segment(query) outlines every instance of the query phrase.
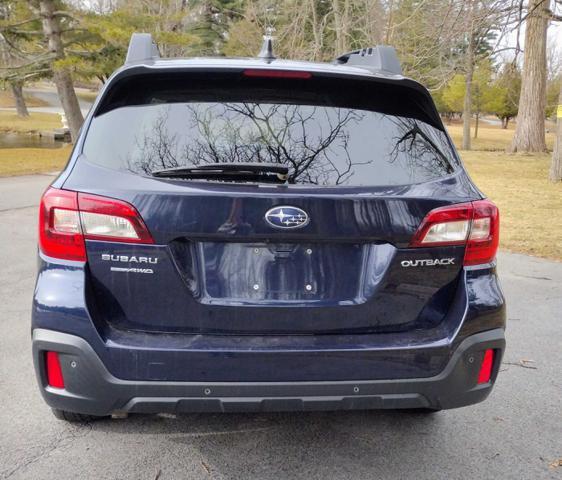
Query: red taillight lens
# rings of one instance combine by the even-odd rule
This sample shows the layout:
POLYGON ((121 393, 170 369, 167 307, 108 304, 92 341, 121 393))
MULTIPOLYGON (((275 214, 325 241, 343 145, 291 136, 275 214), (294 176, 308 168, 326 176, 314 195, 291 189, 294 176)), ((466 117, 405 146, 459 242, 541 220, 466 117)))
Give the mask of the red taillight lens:
POLYGON ((429 212, 420 225, 411 242, 410 247, 423 247, 449 245, 461 245, 465 243, 469 232, 473 211, 472 203, 464 203, 451 206, 438 208, 429 212))
POLYGON ((493 203, 487 200, 473 202, 474 210, 471 232, 469 236, 465 252, 464 265, 474 265, 488 263, 492 261, 496 255, 499 243, 499 210, 493 203))
POLYGON ((81 221, 84 234, 86 239, 96 239, 134 243, 141 243, 150 244, 154 243, 152 237, 137 210, 131 205, 122 201, 84 193, 78 193, 78 202, 81 221))
POLYGON ((247 69, 243 71, 243 75, 247 77, 275 78, 300 79, 309 79, 313 76, 310 72, 302 71, 280 70, 260 69, 247 69))
POLYGON ((480 370, 477 383, 480 384, 488 383, 490 381, 491 377, 494 358, 494 349, 489 349, 485 351, 484 356, 480 370))
POLYGON ((45 366, 47 378, 47 382, 49 386, 57 388, 65 388, 64 380, 60 363, 59 354, 56 352, 51 351, 47 351, 45 354, 45 366))
POLYGON ((42 197, 40 208, 39 233, 39 247, 44 254, 52 257, 70 260, 86 261, 85 239, 107 240, 116 242, 139 243, 149 244, 154 243, 152 238, 142 219, 134 207, 125 202, 105 197, 57 189, 49 188, 42 197))
POLYGON ((488 263, 494 260, 497 251, 499 240, 499 213, 497 207, 487 199, 477 201, 438 208, 429 212, 422 222, 410 243, 410 247, 424 247, 443 246, 466 245, 464 265, 472 265, 488 263))
POLYGON ((82 233, 78 211, 78 193, 74 192, 49 188, 44 194, 41 200, 39 215, 39 247, 44 254, 52 257, 80 261, 86 261, 85 243, 82 233))

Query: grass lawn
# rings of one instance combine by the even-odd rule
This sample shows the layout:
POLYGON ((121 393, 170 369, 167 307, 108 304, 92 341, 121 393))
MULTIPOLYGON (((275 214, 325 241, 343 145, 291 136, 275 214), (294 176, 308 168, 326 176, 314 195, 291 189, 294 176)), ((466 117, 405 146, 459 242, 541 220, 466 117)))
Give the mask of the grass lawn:
POLYGON ((551 155, 509 155, 499 152, 464 151, 461 155, 470 175, 478 186, 500 208, 500 248, 547 258, 562 260, 562 183, 554 184, 548 181, 548 170, 550 165, 551 155))
POLYGON ((77 96, 81 99, 86 101, 93 102, 97 98, 98 92, 94 91, 89 91, 81 90, 76 92, 77 96))
POLYGON ((61 170, 66 163, 70 154, 71 146, 53 149, 31 148, 20 148, 0 149, 0 176, 9 176, 36 173, 55 171, 61 170))
POLYGON ((0 132, 36 133, 42 131, 51 131, 62 127, 61 118, 59 114, 45 113, 30 113, 30 116, 26 118, 18 117, 16 113, 8 111, 0 111, 0 132))
MULTIPOLYGON (((15 108, 15 101, 10 91, 6 90, 0 90, 0 108, 15 108)), ((32 95, 28 94, 24 94, 24 97, 27 107, 42 107, 50 105, 43 100, 32 95)))
MULTIPOLYGON (((477 139, 472 138, 471 145, 473 150, 488 151, 505 151, 510 145, 513 137, 515 126, 511 124, 508 129, 502 129, 498 126, 483 125, 481 121, 477 139)), ((462 124, 445 125, 458 149, 462 144, 462 124)), ((546 136, 547 148, 552 151, 555 137, 551 130, 546 136)), ((474 128, 471 133, 474 135, 474 128)))

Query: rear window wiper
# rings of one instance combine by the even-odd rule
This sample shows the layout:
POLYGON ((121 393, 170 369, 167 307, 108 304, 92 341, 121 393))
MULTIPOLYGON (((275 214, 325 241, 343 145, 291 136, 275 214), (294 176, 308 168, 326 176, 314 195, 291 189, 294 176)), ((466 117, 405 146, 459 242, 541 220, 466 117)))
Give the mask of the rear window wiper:
POLYGON ((289 170, 287 166, 269 163, 214 163, 190 167, 178 167, 154 170, 150 173, 156 177, 194 179, 211 179, 229 181, 256 181, 270 183, 287 183, 289 170))

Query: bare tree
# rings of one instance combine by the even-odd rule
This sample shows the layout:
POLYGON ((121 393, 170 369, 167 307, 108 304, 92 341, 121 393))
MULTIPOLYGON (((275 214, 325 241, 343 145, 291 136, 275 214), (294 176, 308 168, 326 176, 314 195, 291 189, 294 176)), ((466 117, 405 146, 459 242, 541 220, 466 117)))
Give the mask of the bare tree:
POLYGON ((545 127, 547 61, 546 47, 547 43, 547 30, 551 17, 550 0, 530 0, 526 20, 525 43, 524 61, 522 73, 522 83, 516 128, 510 150, 512 152, 546 152, 545 127))
POLYGON ((334 54, 337 55, 349 50, 349 42, 348 42, 350 31, 350 0, 332 0, 332 5, 334 20, 334 27, 336 40, 335 45, 335 50, 334 54))
POLYGON ((462 150, 471 150, 471 137, 470 133, 472 114, 472 83, 475 65, 475 50, 476 46, 475 37, 475 21, 477 4, 476 0, 469 0, 467 3, 467 26, 468 38, 466 55, 465 80, 465 92, 463 110, 463 127, 462 150))
MULTIPOLYGON (((10 67, 18 66, 22 60, 11 47, 10 43, 2 33, 0 33, 0 56, 4 69, 2 69, 0 77, 8 84, 14 98, 17 115, 21 117, 28 117, 29 113, 26 104, 23 92, 24 79, 18 70, 11 70, 10 67)), ((10 5, 2 5, 3 8, 0 8, 0 20, 5 22, 9 21, 11 10, 10 5)))
POLYGON ((29 117, 29 112, 24 98, 23 91, 23 81, 19 80, 13 80, 9 82, 10 88, 15 101, 16 112, 18 116, 23 117, 29 117))
MULTIPOLYGON (((24 80, 18 74, 9 74, 3 73, 2 77, 5 83, 9 85, 12 95, 14 98, 17 115, 21 117, 28 117, 29 114, 23 93, 24 80)), ((0 55, 3 65, 9 65, 14 63, 15 59, 10 54, 2 35, 0 33, 0 55)))
POLYGON ((549 22, 549 13, 550 0, 531 0, 529 4, 526 19, 525 46, 524 62, 522 74, 522 83, 516 129, 510 151, 539 152, 546 151, 545 130, 544 120, 545 114, 546 96, 547 57, 546 48, 547 30, 549 22))
MULTIPOLYGON (((67 68, 54 68, 53 79, 56 86, 59 97, 69 125, 72 140, 75 141, 78 136, 79 131, 84 119, 80 107, 74 88, 71 73, 67 68)), ((48 44, 48 50, 52 55, 53 61, 65 59, 65 51, 62 36, 60 17, 66 14, 60 11, 55 8, 55 2, 52 0, 40 0, 39 4, 40 16, 42 21, 43 31, 48 44)))
POLYGON ((551 181, 556 182, 562 181, 562 84, 561 82, 556 118, 557 116, 556 137, 549 177, 551 181))
POLYGON ((463 65, 461 67, 465 75, 465 93, 463 109, 463 130, 462 149, 471 150, 471 127, 474 83, 473 79, 476 65, 484 59, 492 57, 499 51, 505 49, 500 47, 502 40, 510 25, 515 21, 516 5, 515 1, 497 0, 470 0, 466 2, 466 17, 465 32, 466 40, 463 65))
POLYGON ((4 78, 11 83, 11 87, 15 97, 18 110, 23 115, 25 107, 22 88, 25 81, 46 76, 52 77, 55 83, 60 101, 69 124, 72 139, 76 140, 83 118, 75 92, 70 71, 64 64, 66 58, 65 51, 72 42, 68 42, 68 37, 63 38, 63 34, 67 35, 76 30, 73 26, 74 19, 70 13, 61 8, 62 3, 54 0, 31 0, 25 4, 25 8, 15 8, 18 4, 6 3, 6 11, 20 11, 21 18, 9 19, 0 26, 0 35, 7 47, 8 55, 17 60, 10 65, 0 69, 4 78), (44 37, 43 43, 39 40, 44 37))

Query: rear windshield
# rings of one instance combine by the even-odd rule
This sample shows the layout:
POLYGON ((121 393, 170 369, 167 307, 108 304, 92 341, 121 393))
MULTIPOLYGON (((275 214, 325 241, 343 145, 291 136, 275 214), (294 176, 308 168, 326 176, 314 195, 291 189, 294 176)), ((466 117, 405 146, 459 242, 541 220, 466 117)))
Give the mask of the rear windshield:
POLYGON ((289 184, 327 186, 368 186, 397 185, 430 181, 452 173, 457 165, 457 158, 445 133, 434 122, 417 93, 410 89, 398 89, 372 82, 335 79, 252 79, 238 75, 218 79, 209 75, 178 79, 162 78, 157 81, 151 78, 122 81, 108 93, 100 105, 88 131, 83 150, 88 161, 110 168, 148 176, 155 170, 182 167, 194 167, 217 163, 274 163, 289 167, 289 184))

